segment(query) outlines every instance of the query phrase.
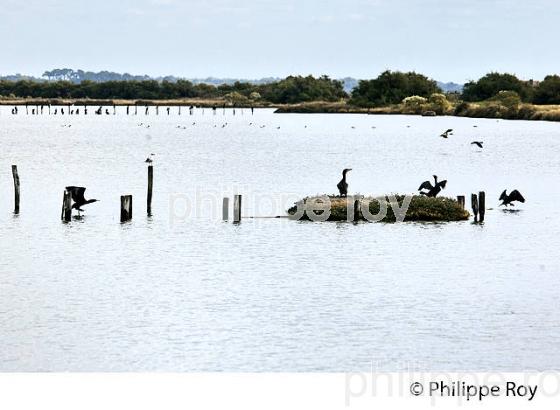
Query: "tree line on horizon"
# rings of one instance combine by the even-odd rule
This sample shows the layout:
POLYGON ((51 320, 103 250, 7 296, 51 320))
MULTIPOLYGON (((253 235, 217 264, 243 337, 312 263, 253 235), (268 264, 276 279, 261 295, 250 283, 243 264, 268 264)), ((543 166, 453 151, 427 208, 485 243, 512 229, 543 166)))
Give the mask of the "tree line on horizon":
MULTIPOLYGON (((47 77, 57 80, 39 82, 31 80, 10 81, 0 80, 0 96, 8 98, 126 99, 139 100, 178 99, 224 99, 234 104, 268 103, 275 104, 291 104, 315 101, 337 102, 344 101, 359 107, 377 107, 401 103, 407 97, 416 96, 427 98, 442 91, 434 80, 415 72, 403 72, 387 70, 374 79, 359 81, 357 86, 348 94, 344 89, 342 81, 323 76, 319 77, 307 76, 290 76, 284 79, 263 83, 238 82, 215 85, 180 79, 171 81, 165 79, 161 81, 143 78, 139 79, 96 81, 86 80, 78 82, 60 78, 70 74, 50 73, 47 77)), ((522 102, 538 104, 560 104, 560 75, 549 75, 542 81, 524 81, 511 74, 492 72, 475 81, 466 82, 461 93, 451 93, 454 98, 469 102, 485 101, 494 98, 504 91, 516 93, 522 102)))

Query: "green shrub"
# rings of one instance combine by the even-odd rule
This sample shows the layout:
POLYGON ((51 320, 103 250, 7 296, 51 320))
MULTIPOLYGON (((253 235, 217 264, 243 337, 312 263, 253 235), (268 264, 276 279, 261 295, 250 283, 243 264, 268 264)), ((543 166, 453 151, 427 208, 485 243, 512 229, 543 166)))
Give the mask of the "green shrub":
MULTIPOLYGON (((430 198, 425 196, 415 195, 411 199, 404 221, 428 221, 432 222, 437 221, 456 221, 467 220, 470 216, 469 212, 462 208, 455 199, 443 197, 430 198)), ((328 196, 331 203, 329 221, 347 221, 348 204, 356 199, 352 197, 345 198, 336 196, 328 196)), ((376 198, 371 197, 360 199, 363 201, 369 201, 368 209, 371 214, 376 215, 379 213, 382 203, 386 206, 387 212, 381 222, 396 222, 396 217, 388 195, 384 197, 376 198)), ((405 200, 405 195, 395 195, 394 198, 397 202, 400 208, 405 200)), ((299 203, 309 203, 310 200, 315 200, 326 197, 306 197, 299 203)), ((298 204, 296 204, 287 211, 289 215, 294 215, 298 209, 298 204)), ((310 220, 306 212, 300 220, 310 220)), ((360 220, 367 220, 361 215, 360 220)), ((319 210, 318 215, 323 213, 319 210)))

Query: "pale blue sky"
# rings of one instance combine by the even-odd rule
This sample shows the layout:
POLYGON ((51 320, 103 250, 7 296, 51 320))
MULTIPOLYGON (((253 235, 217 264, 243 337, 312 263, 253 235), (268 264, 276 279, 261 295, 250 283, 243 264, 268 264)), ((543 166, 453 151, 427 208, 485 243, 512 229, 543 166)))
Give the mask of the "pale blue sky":
POLYGON ((560 36, 560 2, 556 0, 363 0, 111 0, 0 0, 0 34, 2 41, 0 60, 0 74, 21 73, 39 75, 46 69, 65 67, 97 71, 103 69, 134 74, 257 78, 293 74, 327 74, 335 77, 350 76, 369 79, 385 69, 416 70, 439 80, 461 82, 478 77, 491 70, 512 72, 523 78, 539 79, 549 73, 560 72, 560 51, 558 47, 560 36))

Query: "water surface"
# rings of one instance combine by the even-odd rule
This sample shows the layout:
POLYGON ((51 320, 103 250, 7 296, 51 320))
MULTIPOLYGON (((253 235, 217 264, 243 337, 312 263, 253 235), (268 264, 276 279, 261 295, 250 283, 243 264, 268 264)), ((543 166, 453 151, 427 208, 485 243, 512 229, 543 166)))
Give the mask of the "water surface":
POLYGON ((212 115, 211 110, 154 115, 126 116, 123 107, 113 116, 41 116, 11 115, 8 106, 0 111, 0 371, 354 371, 371 369, 405 370, 411 365, 423 370, 504 370, 508 371, 560 369, 560 285, 558 192, 560 123, 435 117, 273 114, 269 109, 212 115), (244 219, 240 226, 220 221, 222 197, 242 193, 244 216, 280 216, 298 197, 335 192, 342 168, 354 168, 349 175, 350 192, 366 194, 411 193, 434 173, 449 181, 444 194, 452 197, 485 190, 489 209, 484 226, 466 222, 442 224, 308 223, 277 219, 244 219), (87 207, 84 218, 65 224, 60 221, 62 194, 65 185, 87 186, 86 196, 101 200, 87 207), (503 189, 519 189, 528 201, 514 213, 497 209, 499 195, 503 189), (146 217, 146 156, 155 153, 154 216, 146 217), (18 164, 22 189, 21 215, 14 217, 11 165, 18 164), (125 193, 134 196, 134 219, 129 223, 119 224, 119 197, 125 193), (173 218, 174 200, 199 202, 184 219, 173 218), (456 131, 447 141, 437 136, 448 127, 456 131), (484 151, 469 145, 472 140, 484 140, 484 151))

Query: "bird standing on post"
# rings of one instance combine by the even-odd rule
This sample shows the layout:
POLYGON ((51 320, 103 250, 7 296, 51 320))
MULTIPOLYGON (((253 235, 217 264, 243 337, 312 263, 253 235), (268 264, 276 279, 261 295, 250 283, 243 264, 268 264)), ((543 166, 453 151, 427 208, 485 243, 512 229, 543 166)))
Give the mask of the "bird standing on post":
POLYGON ((339 191, 341 197, 346 197, 348 193, 348 184, 346 181, 346 176, 348 172, 352 170, 353 169, 344 169, 342 172, 342 179, 337 185, 337 187, 339 191))

